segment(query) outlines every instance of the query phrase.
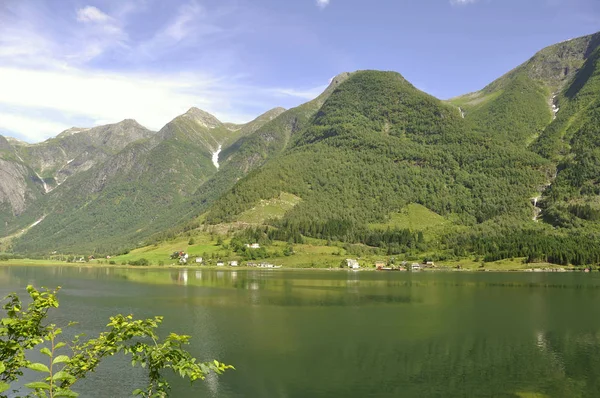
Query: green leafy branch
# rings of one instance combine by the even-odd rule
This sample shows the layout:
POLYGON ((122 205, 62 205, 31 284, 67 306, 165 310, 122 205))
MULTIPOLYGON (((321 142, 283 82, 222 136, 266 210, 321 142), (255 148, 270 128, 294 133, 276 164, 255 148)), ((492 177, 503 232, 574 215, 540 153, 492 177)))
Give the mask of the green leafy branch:
POLYGON ((222 374, 226 370, 235 368, 215 360, 211 362, 199 362, 183 347, 189 343, 190 336, 171 333, 162 341, 156 331, 164 319, 160 316, 136 321, 131 315, 118 315, 111 317, 106 330, 94 338, 83 341, 81 335, 76 336, 69 344, 57 339, 62 333, 62 329, 53 324, 42 325, 49 309, 58 307, 56 296, 58 290, 40 292, 30 285, 26 288, 32 300, 25 311, 19 297, 14 293, 6 297, 7 303, 3 306, 7 316, 1 320, 0 335, 0 398, 5 398, 4 392, 10 389, 12 383, 18 380, 26 368, 43 374, 43 379, 23 385, 32 391, 24 397, 54 398, 59 397, 75 397, 79 395, 71 389, 74 384, 94 371, 104 358, 120 353, 131 356, 132 366, 139 366, 147 370, 148 382, 146 388, 134 390, 133 395, 145 397, 166 397, 170 388, 163 371, 169 369, 192 382, 205 379, 208 373, 222 374), (49 358, 47 364, 33 363, 26 359, 26 352, 42 344, 46 345, 39 351, 49 358), (70 356, 62 352, 70 348, 70 356))

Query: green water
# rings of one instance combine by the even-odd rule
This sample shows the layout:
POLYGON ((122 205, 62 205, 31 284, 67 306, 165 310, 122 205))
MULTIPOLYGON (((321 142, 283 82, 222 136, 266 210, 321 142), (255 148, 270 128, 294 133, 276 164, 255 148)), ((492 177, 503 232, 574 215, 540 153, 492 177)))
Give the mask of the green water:
MULTIPOLYGON (((600 274, 479 273, 404 273, 293 271, 146 270, 88 267, 0 267, 0 292, 21 291, 28 284, 63 287, 60 294, 61 306, 54 319, 58 322, 80 320, 76 332, 97 333, 112 313, 131 313, 138 317, 165 315, 164 330, 193 335, 191 353, 203 360, 217 359, 235 366, 237 370, 192 386, 175 379, 172 397, 544 397, 600 397, 600 274)), ((131 369, 128 360, 112 359, 78 389, 84 397, 125 397, 144 380, 142 373, 131 369)))

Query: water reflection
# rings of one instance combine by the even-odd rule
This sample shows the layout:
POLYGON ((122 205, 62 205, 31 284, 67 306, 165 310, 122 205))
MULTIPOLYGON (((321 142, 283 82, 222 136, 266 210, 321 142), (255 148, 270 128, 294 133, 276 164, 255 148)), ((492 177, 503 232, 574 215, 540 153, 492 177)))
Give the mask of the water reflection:
MULTIPOLYGON (((211 378, 191 391, 186 384, 176 384, 172 396, 187 398, 197 396, 220 397, 381 397, 548 396, 555 397, 600 396, 600 305, 600 276, 591 275, 489 274, 431 274, 348 272, 292 272, 264 270, 150 269, 79 267, 0 267, 0 290, 7 292, 30 283, 49 286, 63 285, 59 321, 82 320, 81 327, 91 334, 103 326, 113 313, 133 313, 137 316, 165 315, 165 329, 193 335, 192 352, 202 360, 218 359, 235 365, 237 370, 220 378, 211 378)), ((121 375, 129 370, 127 361, 106 368, 102 381, 111 380, 111 371, 122 392, 132 382, 121 375)), ((83 396, 95 398, 101 385, 91 378, 83 396)))

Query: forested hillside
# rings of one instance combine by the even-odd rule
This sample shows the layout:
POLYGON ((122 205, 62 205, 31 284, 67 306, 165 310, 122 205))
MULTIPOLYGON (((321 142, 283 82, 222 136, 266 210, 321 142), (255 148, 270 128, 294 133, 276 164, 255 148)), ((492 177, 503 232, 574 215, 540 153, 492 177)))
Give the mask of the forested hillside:
POLYGON ((419 203, 442 215, 454 215, 463 223, 469 225, 507 216, 530 220, 532 212, 529 197, 544 180, 542 171, 548 162, 523 148, 483 134, 470 127, 454 108, 416 89, 399 74, 391 72, 364 71, 355 73, 331 95, 305 129, 296 134, 284 153, 241 181, 215 204, 206 217, 208 222, 215 223, 234 220, 239 214, 255 205, 259 200, 277 197, 281 191, 299 196, 303 200, 278 224, 308 235, 335 238, 351 235, 369 223, 383 220, 391 212, 396 212, 409 203, 419 203))
POLYGON ((570 228, 579 227, 592 228, 596 231, 600 230, 597 223, 600 219, 600 67, 600 46, 592 52, 581 70, 577 73, 573 82, 564 89, 557 98, 557 105, 560 109, 555 120, 535 144, 533 149, 557 163, 557 173, 556 178, 545 192, 543 203, 544 207, 544 219, 556 226, 570 228))

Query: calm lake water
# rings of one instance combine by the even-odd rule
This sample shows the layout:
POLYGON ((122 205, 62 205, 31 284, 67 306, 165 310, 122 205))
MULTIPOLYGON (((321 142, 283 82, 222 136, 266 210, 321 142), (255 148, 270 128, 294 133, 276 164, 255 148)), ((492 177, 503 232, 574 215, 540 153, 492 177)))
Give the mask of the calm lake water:
MULTIPOLYGON (((191 386, 175 378, 172 397, 545 397, 600 397, 600 274, 485 273, 394 273, 260 270, 248 271, 129 269, 91 267, 0 267, 0 293, 21 292, 27 284, 50 287, 63 286, 59 295, 61 306, 53 318, 58 322, 81 321, 74 332, 98 333, 113 313, 131 313, 137 317, 166 316, 161 330, 193 335, 191 352, 201 360, 218 359, 238 369, 191 386)), ((144 377, 131 367, 128 360, 114 358, 78 388, 83 397, 128 397, 144 377)))

